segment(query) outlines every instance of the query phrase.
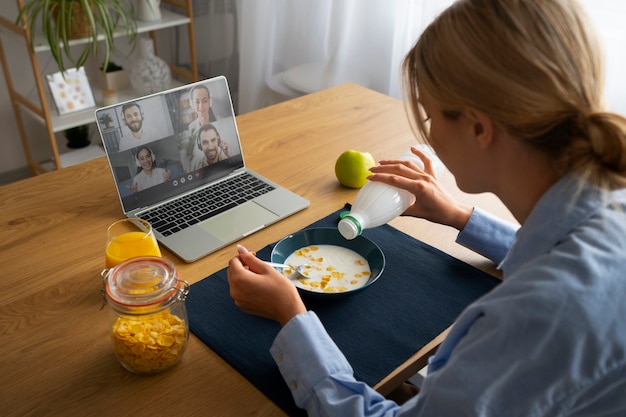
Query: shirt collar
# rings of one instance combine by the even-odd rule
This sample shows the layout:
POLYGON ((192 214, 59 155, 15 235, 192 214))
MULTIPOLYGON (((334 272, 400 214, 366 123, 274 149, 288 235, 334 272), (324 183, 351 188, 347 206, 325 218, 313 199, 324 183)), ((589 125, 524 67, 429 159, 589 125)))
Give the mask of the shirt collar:
POLYGON ((582 221, 592 215, 602 205, 601 190, 596 187, 583 183, 572 173, 562 178, 555 184, 540 198, 522 227, 516 233, 516 241, 500 265, 504 273, 505 278, 515 272, 526 262, 546 253, 552 248, 566 235, 582 221))

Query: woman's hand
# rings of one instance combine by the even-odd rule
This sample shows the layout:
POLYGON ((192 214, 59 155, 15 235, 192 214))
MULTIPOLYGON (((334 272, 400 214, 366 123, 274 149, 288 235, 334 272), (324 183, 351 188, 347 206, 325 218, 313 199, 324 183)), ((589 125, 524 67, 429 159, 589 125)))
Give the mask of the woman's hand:
POLYGON ((256 257, 254 253, 248 251, 242 246, 238 245, 238 255, 230 260, 227 273, 231 296, 234 300, 236 305, 245 312, 278 321, 282 327, 296 315, 307 311, 296 288, 288 278, 256 257))
POLYGON ((130 185, 127 185, 127 187, 130 191, 134 193, 138 192, 138 184, 134 182, 130 185))
POLYGON ((408 191, 415 195, 416 200, 402 215, 423 218, 430 221, 454 227, 459 230, 463 229, 470 218, 473 208, 459 203, 446 191, 435 177, 434 166, 432 160, 418 148, 412 147, 411 152, 423 161, 424 169, 419 168, 413 161, 395 160, 380 160, 379 165, 370 169, 372 173, 368 178, 373 181, 379 181, 408 191))

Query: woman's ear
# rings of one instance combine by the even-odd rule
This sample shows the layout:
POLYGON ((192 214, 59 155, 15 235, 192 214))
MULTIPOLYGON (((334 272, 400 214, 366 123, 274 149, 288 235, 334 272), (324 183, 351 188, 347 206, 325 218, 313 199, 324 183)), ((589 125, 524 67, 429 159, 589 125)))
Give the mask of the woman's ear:
POLYGON ((495 129, 493 121, 486 113, 470 108, 465 113, 470 124, 471 132, 477 143, 481 148, 485 148, 489 146, 494 139, 495 129))

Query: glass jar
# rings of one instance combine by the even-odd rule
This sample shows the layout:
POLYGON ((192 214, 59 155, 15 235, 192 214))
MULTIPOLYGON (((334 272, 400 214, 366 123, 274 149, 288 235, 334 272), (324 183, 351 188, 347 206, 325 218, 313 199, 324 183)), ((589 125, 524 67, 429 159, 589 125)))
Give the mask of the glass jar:
POLYGON ((118 360, 126 369, 139 374, 153 374, 169 369, 180 360, 186 348, 189 335, 189 329, 185 302, 190 286, 184 281, 180 280, 172 263, 168 259, 153 257, 141 257, 128 260, 109 270, 102 271, 105 282, 105 296, 111 312, 111 337, 114 351, 118 360))

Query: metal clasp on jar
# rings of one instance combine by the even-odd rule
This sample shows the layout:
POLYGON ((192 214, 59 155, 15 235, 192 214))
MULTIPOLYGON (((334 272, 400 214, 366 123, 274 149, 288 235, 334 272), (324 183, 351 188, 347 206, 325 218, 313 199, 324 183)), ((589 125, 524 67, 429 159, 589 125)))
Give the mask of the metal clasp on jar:
POLYGON ((177 300, 181 301, 185 301, 189 293, 189 289, 190 285, 187 281, 183 280, 178 280, 178 281, 181 285, 178 289, 177 300))
POLYGON ((101 276, 103 285, 101 289, 100 288, 100 293, 103 299, 103 302, 99 310, 101 311, 102 310, 106 307, 107 303, 106 292, 105 288, 106 284, 106 281, 112 268, 107 268, 102 270, 100 274, 101 276))

